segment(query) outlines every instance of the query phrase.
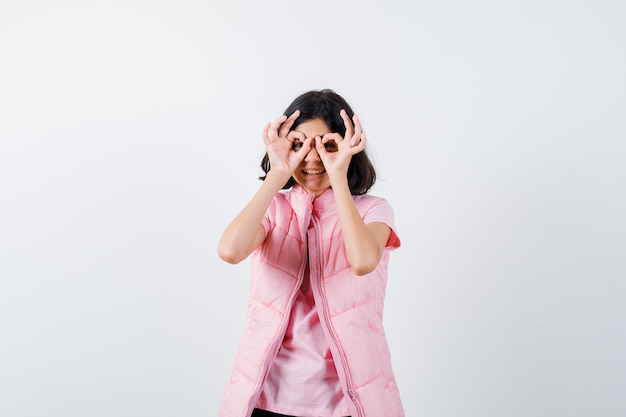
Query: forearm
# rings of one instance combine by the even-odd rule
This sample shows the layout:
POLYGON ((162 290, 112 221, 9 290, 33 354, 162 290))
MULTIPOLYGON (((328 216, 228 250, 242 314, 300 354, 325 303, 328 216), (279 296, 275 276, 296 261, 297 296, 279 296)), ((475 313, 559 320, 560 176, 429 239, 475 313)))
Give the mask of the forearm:
POLYGON ((333 187, 333 191, 336 202, 345 247, 348 260, 354 272, 358 275, 364 275, 374 270, 378 264, 382 256, 386 239, 382 240, 381 235, 376 233, 373 228, 365 224, 354 203, 353 197, 350 192, 347 180, 334 181, 333 187))
POLYGON ((284 185, 287 180, 284 175, 273 174, 270 171, 258 190, 252 198, 239 214, 234 218, 224 231, 218 245, 218 255, 224 260, 230 263, 239 263, 244 259, 257 247, 263 242, 264 235, 260 235, 260 230, 263 218, 273 198, 284 185))

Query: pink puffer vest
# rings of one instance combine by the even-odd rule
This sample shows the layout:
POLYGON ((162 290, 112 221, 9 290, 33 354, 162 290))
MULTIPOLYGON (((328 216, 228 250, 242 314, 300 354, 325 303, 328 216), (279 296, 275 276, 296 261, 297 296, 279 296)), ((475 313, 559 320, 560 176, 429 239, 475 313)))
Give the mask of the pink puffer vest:
POLYGON ((251 258, 252 274, 245 331, 223 399, 220 411, 220 417, 249 417, 259 397, 264 380, 283 339, 292 305, 303 276, 308 251, 311 283, 324 332, 330 345, 344 393, 350 400, 353 417, 403 417, 404 413, 392 368, 388 346, 383 327, 383 309, 387 278, 389 252, 401 245, 393 227, 393 212, 386 200, 368 195, 354 196, 355 205, 366 222, 384 222, 393 229, 380 263, 374 271, 364 276, 357 276, 353 274, 347 259, 334 199, 331 188, 316 198, 296 184, 290 191, 278 193, 263 220, 268 233, 265 243, 253 253, 251 258))

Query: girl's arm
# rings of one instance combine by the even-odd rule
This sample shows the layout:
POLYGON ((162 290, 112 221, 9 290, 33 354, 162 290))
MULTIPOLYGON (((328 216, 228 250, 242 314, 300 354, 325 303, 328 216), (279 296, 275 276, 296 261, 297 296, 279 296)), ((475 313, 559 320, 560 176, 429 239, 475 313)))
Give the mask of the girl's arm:
POLYGON ((263 137, 270 163, 270 170, 259 189, 248 203, 226 228, 218 244, 218 256, 226 262, 236 264, 247 258, 266 239, 266 233, 262 223, 263 218, 273 198, 288 181, 292 173, 310 149, 311 139, 305 140, 299 150, 293 150, 293 144, 287 137, 290 128, 299 115, 299 111, 295 111, 289 118, 283 116, 272 123, 267 123, 263 130, 263 137))
POLYGON ((275 175, 270 171, 259 189, 244 208, 231 222, 226 228, 218 244, 218 254, 220 258, 229 263, 236 264, 248 257, 257 247, 263 243, 266 237, 266 233, 262 223, 263 217, 273 198, 286 182, 283 176, 275 175))
POLYGON ((381 259, 391 232, 390 227, 383 223, 377 222, 366 224, 357 209, 350 191, 347 178, 348 167, 352 156, 364 150, 366 138, 357 116, 354 116, 354 129, 346 113, 343 109, 341 113, 346 129, 345 138, 335 133, 316 138, 316 148, 321 157, 330 180, 337 206, 347 257, 353 271, 356 275, 363 275, 373 271, 377 266, 381 259), (337 152, 326 151, 324 144, 334 140, 337 144, 337 152))
POLYGON ((353 197, 350 192, 347 180, 346 178, 343 182, 337 181, 333 185, 333 191, 336 201, 343 238, 348 260, 355 275, 364 275, 373 271, 377 266, 381 259, 389 237, 391 232, 390 227, 383 223, 377 222, 365 224, 354 203, 353 197))

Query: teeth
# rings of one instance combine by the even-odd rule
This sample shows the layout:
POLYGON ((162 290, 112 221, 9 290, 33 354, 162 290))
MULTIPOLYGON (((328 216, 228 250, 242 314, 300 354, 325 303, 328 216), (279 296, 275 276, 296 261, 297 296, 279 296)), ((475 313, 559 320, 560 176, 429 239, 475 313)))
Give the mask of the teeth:
POLYGON ((303 170, 304 173, 309 174, 321 174, 325 172, 326 171, 322 169, 318 170, 314 170, 310 169, 312 170, 303 170))

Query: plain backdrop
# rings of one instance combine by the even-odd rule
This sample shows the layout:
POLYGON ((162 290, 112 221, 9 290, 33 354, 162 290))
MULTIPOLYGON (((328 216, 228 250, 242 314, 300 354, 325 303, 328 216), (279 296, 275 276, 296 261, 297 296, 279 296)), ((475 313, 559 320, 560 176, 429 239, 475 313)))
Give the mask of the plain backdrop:
POLYGON ((277 118, 297 95, 311 89, 331 88, 345 97, 362 120, 380 179, 370 193, 387 198, 394 208, 402 247, 392 254, 385 318, 394 367, 408 417, 598 417, 626 416, 626 110, 626 4, 618 0, 434 1, 218 1, 164 0, 55 1, 3 0, 0 8, 0 417, 215 417, 242 331, 247 299, 249 264, 229 265, 217 259, 216 244, 223 229, 259 186, 263 123, 277 118))

